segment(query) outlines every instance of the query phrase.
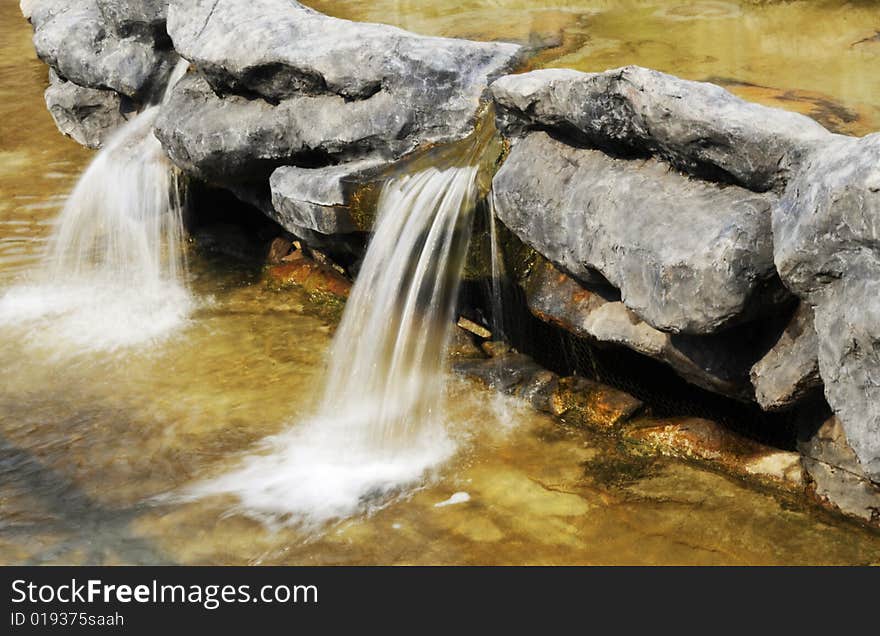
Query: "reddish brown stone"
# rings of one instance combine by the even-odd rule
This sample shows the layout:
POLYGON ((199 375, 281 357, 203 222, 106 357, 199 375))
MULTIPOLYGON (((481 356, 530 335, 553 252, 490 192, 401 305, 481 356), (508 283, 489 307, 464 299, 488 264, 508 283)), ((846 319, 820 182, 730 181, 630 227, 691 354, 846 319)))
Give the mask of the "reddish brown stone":
POLYGON ((553 414, 566 424, 608 431, 616 429, 631 418, 643 406, 640 401, 626 393, 587 379, 578 377, 567 377, 559 380, 550 399, 550 409, 553 414))
POLYGON ((677 418, 658 420, 641 420, 634 423, 624 431, 624 437, 627 441, 666 456, 706 462, 725 471, 745 478, 754 479, 791 490, 801 490, 803 485, 803 474, 800 457, 797 453, 774 449, 739 435, 710 420, 694 418, 677 418))
POLYGON ((271 286, 282 289, 293 286, 299 287, 310 293, 327 294, 341 298, 347 298, 353 285, 350 281, 331 268, 317 263, 305 257, 300 250, 285 259, 283 264, 270 267, 267 271, 268 282, 271 286))
POLYGON ((273 265, 280 264, 290 252, 292 247, 292 243, 289 239, 282 237, 278 237, 272 241, 269 247, 267 258, 267 262, 273 265))

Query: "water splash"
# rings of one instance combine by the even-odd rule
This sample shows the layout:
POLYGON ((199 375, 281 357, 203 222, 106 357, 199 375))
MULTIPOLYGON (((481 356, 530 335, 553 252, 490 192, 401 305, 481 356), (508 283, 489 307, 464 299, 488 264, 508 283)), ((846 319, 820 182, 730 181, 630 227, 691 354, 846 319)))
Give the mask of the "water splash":
POLYGON ((266 442, 267 455, 250 457, 238 471, 194 488, 194 496, 228 493, 238 496, 245 513, 272 519, 290 520, 307 525, 342 517, 386 503, 390 495, 423 480, 428 473, 449 458, 456 449, 445 428, 441 408, 445 352, 468 242, 477 191, 477 167, 455 167, 443 170, 431 168, 388 182, 380 196, 376 229, 332 348, 328 384, 317 416, 266 442))
MULTIPOLYGON (((154 104, 137 115, 115 132, 85 171, 65 204, 45 256, 46 266, 30 284, 17 285, 0 298, 0 327, 23 330, 25 338, 44 347, 69 346, 75 351, 111 350, 156 341, 184 323, 193 303, 185 282, 185 265, 182 248, 182 205, 177 174, 151 130, 161 107, 154 104)), ((189 64, 182 60, 171 74, 165 96, 186 71, 189 64)))

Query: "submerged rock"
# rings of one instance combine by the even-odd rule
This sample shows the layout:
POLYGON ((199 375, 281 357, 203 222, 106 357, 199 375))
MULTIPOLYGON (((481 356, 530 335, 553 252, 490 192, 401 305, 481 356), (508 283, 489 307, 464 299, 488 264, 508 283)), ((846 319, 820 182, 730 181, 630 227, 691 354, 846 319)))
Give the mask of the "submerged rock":
POLYGON ((50 73, 50 85, 45 92, 45 102, 59 130, 79 143, 90 148, 100 148, 108 138, 126 121, 131 108, 126 106, 124 99, 114 91, 85 88, 63 80, 54 73, 50 73))
POLYGON ((775 259, 780 275, 788 287, 815 307, 815 327, 818 338, 819 365, 827 399, 839 418, 848 440, 867 475, 880 482, 880 380, 880 276, 880 248, 877 225, 880 218, 880 138, 879 134, 861 138, 836 137, 811 155, 802 172, 791 182, 773 216, 775 259))
POLYGON ((453 367, 457 372, 475 379, 506 394, 515 396, 523 400, 539 411, 550 413, 565 424, 607 432, 616 430, 642 409, 642 402, 629 394, 614 388, 586 378, 574 376, 561 378, 556 374, 545 369, 528 356, 504 347, 490 347, 489 351, 496 355, 489 358, 473 358, 456 360, 453 367))
POLYGON ((656 160, 620 160, 596 150, 576 148, 555 140, 543 132, 533 132, 516 144, 493 182, 497 217, 522 240, 577 278, 588 279, 595 269, 620 290, 622 302, 644 321, 658 329, 675 333, 708 334, 753 317, 768 304, 787 296, 775 280, 769 212, 774 198, 733 186, 725 187, 689 179, 656 160))
POLYGON ((472 356, 468 359, 461 359, 454 362, 453 367, 456 372, 479 381, 506 394, 522 398, 536 409, 543 412, 551 412, 550 400, 558 384, 558 376, 546 370, 529 357, 507 348, 503 351, 498 351, 496 356, 487 358, 482 354, 478 357, 472 356))
POLYGON ((157 133, 174 161, 187 170, 209 179, 230 180, 262 178, 282 164, 313 168, 365 159, 395 160, 419 147, 463 139, 473 130, 487 84, 519 62, 519 46, 418 36, 386 25, 361 24, 325 16, 290 0, 232 0, 220 3, 207 0, 174 0, 169 7, 168 30, 178 52, 196 65, 201 75, 177 86, 165 115, 157 123, 157 133))
POLYGON ((273 288, 282 289, 293 286, 301 288, 310 294, 322 296, 327 296, 337 299, 347 299, 353 286, 350 281, 332 268, 307 258, 300 250, 285 258, 283 263, 268 268, 266 272, 268 284, 273 288))
POLYGON ((135 2, 131 0, 35 0, 22 7, 34 28, 34 43, 38 56, 64 79, 87 88, 112 90, 135 100, 145 100, 157 87, 162 85, 177 59, 176 55, 161 38, 164 7, 167 3, 154 0, 135 2), (138 29, 133 26, 148 21, 151 25, 149 29, 138 29))
POLYGON ((695 418, 681 418, 660 420, 647 419, 635 422, 624 430, 624 440, 661 454, 677 458, 706 462, 715 467, 745 478, 754 478, 789 490, 802 491, 803 477, 801 458, 798 453, 773 449, 729 431, 714 421, 695 418))
POLYGON ((790 408, 823 384, 819 373, 818 354, 818 339, 814 328, 813 309, 807 304, 801 303, 779 339, 767 354, 752 367, 750 377, 755 390, 756 399, 764 410, 775 411, 790 408))
POLYGON ((491 86, 498 110, 499 127, 509 136, 520 136, 528 130, 546 130, 571 141, 625 156, 656 156, 685 172, 714 180, 735 183, 756 191, 780 189, 810 143, 830 137, 830 133, 813 120, 801 115, 745 102, 717 85, 689 81, 634 65, 601 73, 585 73, 564 69, 552 69, 502 77, 491 86))
POLYGON ((564 423, 598 430, 611 431, 618 429, 642 408, 642 402, 627 393, 582 377, 568 377, 560 379, 550 398, 550 411, 564 423))

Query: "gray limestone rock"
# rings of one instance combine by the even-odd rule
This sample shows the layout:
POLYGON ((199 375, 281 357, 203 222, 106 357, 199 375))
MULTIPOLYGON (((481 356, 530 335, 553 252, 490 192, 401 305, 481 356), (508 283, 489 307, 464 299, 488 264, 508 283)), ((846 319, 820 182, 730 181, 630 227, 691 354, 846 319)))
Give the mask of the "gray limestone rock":
POLYGON ((290 0, 174 0, 169 8, 168 28, 176 49, 196 66, 204 78, 179 85, 157 131, 171 158, 184 169, 211 179, 261 178, 283 164, 312 168, 365 159, 395 160, 418 148, 463 139, 474 129, 488 82, 518 64, 520 46, 418 36, 390 26, 358 23, 327 17, 290 0))
POLYGON ((59 130, 79 143, 90 148, 101 148, 109 136, 126 121, 130 109, 123 98, 116 92, 82 87, 63 80, 50 73, 50 85, 45 92, 45 102, 59 130))
POLYGON ((815 307, 815 326, 818 337, 819 365, 828 401, 839 418, 848 440, 867 475, 874 480, 880 480, 880 133, 863 138, 835 137, 811 155, 803 170, 790 184, 773 214, 774 251, 777 268, 786 285, 815 307))
POLYGON ((24 8, 34 28, 34 44, 38 55, 62 77, 83 87, 112 90, 134 99, 142 100, 150 98, 156 86, 164 81, 178 57, 173 50, 160 46, 156 39, 156 32, 140 33, 125 27, 124 19, 161 3, 115 2, 110 0, 36 0, 24 8))
POLYGON ((389 165, 379 160, 362 160, 330 167, 313 169, 288 166, 277 169, 271 176, 270 183, 274 212, 270 214, 279 224, 293 232, 306 228, 327 235, 344 234, 359 231, 369 231, 353 216, 351 207, 352 199, 361 184, 389 165))
POLYGON ((775 198, 733 186, 725 187, 689 179, 656 160, 618 160, 595 150, 578 149, 555 140, 542 132, 534 132, 515 145, 493 182, 497 217, 522 240, 576 278, 587 279, 595 269, 620 290, 623 303, 642 320, 659 330, 676 333, 708 334, 743 321, 787 295, 775 281, 769 214, 775 198))
POLYGON ((801 303, 790 322, 769 352, 752 367, 750 377, 755 390, 756 399, 763 409, 769 411, 776 411, 790 408, 816 389, 822 386, 818 361, 818 339, 814 326, 813 310, 807 303, 801 303))
POLYGON ((583 73, 566 69, 552 69, 502 77, 491 86, 498 112, 499 127, 509 136, 519 136, 530 129, 546 130, 573 142, 610 151, 614 154, 657 156, 685 172, 714 180, 736 183, 758 192, 781 188, 807 146, 830 135, 821 125, 804 116, 747 102, 713 84, 689 81, 641 67, 629 66, 601 73, 583 73))

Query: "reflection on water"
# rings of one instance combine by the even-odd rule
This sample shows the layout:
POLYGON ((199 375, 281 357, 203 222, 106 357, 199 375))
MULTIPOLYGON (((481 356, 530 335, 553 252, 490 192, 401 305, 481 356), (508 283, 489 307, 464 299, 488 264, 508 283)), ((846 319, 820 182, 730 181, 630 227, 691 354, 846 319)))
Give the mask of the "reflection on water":
POLYGON ((309 4, 322 11, 345 18, 385 22, 427 34, 516 41, 542 49, 532 63, 532 67, 567 67, 592 72, 633 64, 654 68, 690 79, 717 81, 747 99, 812 115, 836 131, 860 135, 880 129, 880 76, 875 72, 880 60, 880 4, 873 1, 819 0, 770 1, 580 0, 417 0, 312 0, 309 4))
MULTIPOLYGON (((359 516, 308 537, 290 528, 271 529, 230 509, 236 501, 220 497, 185 504, 160 497, 230 471, 263 439, 314 413, 332 326, 311 312, 306 298, 264 290, 252 272, 196 258, 190 277, 199 305, 188 328, 171 341, 131 354, 94 353, 57 360, 0 330, 0 563, 609 563, 880 563, 880 536, 745 487, 725 477, 674 461, 636 461, 620 454, 615 445, 505 404, 464 382, 453 384, 449 398, 451 433, 464 449, 431 483, 365 518, 359 516), (435 507, 459 492, 458 504, 435 507)), ((0 289, 35 265, 51 224, 89 154, 57 133, 40 99, 47 73, 31 51, 27 25, 17 17, 17 2, 0 5, 0 289)), ((489 6, 494 20, 452 20, 449 2, 399 2, 413 28, 468 35, 467 27, 518 29, 523 13, 501 11, 513 1, 458 2, 466 11, 489 6)), ((832 83, 846 80, 836 76, 823 85, 782 83, 768 77, 726 71, 722 74, 788 89, 805 89, 831 95, 852 107, 860 101, 832 83)), ((550 31, 581 29, 585 38, 594 23, 582 17, 588 2, 557 2, 550 31)), ((375 19, 388 2, 345 2, 348 14, 375 19)), ((833 55, 807 46, 796 55, 833 55)), ((832 6, 824 23, 831 31, 836 10, 832 6)), ((658 3, 633 3, 647 12, 658 3)), ((630 42, 640 40, 630 22, 630 42)), ((850 5, 854 16, 869 9, 850 5)))

